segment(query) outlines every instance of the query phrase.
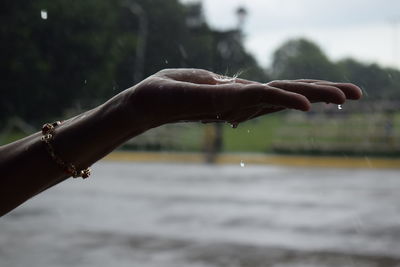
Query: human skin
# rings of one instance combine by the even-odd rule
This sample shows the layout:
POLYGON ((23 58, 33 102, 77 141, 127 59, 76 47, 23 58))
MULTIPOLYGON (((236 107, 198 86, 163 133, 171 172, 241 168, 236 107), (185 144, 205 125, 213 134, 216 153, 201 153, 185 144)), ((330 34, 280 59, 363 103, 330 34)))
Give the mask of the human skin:
MULTIPOLYGON (((286 109, 294 109, 307 112, 311 107, 311 103, 320 102, 342 104, 348 99, 356 100, 362 96, 361 88, 349 83, 335 83, 327 81, 311 80, 273 81, 265 84, 236 78, 223 77, 208 71, 199 69, 166 69, 153 75, 134 86, 125 90, 101 105, 66 121, 56 128, 52 145, 57 153, 65 162, 72 163, 80 170, 90 166, 128 140, 152 128, 168 123, 183 122, 227 122, 235 124, 257 117, 286 109)), ((41 138, 42 133, 38 132, 16 142, 0 147, 0 216, 4 215, 35 195, 66 179, 70 176, 59 167, 49 155, 41 138)))

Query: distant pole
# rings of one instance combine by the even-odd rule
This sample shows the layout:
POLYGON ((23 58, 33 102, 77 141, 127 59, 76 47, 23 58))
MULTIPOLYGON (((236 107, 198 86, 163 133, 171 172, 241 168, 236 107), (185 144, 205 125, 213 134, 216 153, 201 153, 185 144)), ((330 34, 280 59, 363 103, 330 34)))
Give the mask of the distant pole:
POLYGON ((144 73, 145 56, 146 50, 148 31, 148 21, 147 16, 143 8, 138 4, 134 2, 126 1, 125 5, 130 11, 134 15, 138 18, 139 22, 139 31, 138 33, 139 37, 137 42, 136 53, 136 57, 134 70, 133 75, 133 80, 134 84, 139 83, 143 79, 144 73))
POLYGON ((400 46, 399 39, 399 32, 400 18, 393 18, 395 19, 390 19, 390 23, 392 27, 393 35, 393 62, 395 67, 400 68, 399 51, 399 44, 400 46))
POLYGON ((240 30, 238 31, 243 32, 244 24, 246 20, 248 13, 246 9, 242 6, 241 6, 237 8, 236 13, 238 19, 237 30, 240 30))

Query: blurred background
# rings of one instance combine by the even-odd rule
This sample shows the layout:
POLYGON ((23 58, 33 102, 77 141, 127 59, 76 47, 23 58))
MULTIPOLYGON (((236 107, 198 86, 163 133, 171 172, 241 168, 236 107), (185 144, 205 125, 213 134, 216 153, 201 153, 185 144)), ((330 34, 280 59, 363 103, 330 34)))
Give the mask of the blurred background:
POLYGON ((67 1, 57 0, 17 1, 5 0, 0 3, 0 77, 0 146, 36 132, 44 122, 68 118, 97 106, 116 94, 164 68, 204 68, 217 73, 265 82, 277 79, 311 78, 355 83, 363 89, 364 99, 342 105, 318 104, 308 113, 286 111, 246 122, 233 130, 229 124, 170 124, 149 131, 129 141, 116 152, 95 165, 94 177, 86 183, 67 182, 23 205, 0 220, 0 266, 11 266, 265 266, 400 266, 400 206, 397 194, 400 184, 400 20, 400 2, 395 0, 371 1, 261 0, 125 0, 111 1, 103 0, 67 1))

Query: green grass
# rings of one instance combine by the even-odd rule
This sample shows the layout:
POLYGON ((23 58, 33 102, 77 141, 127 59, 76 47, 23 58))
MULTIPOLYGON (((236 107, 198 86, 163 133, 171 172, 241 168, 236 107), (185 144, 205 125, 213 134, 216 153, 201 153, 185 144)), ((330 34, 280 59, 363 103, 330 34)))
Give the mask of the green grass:
MULTIPOLYGON (((180 123, 173 125, 166 125, 143 134, 137 138, 132 139, 132 142, 122 147, 126 149, 141 150, 155 148, 154 150, 166 150, 192 152, 199 152, 204 150, 204 145, 206 142, 206 132, 212 130, 213 124, 189 123, 180 123), (134 144, 143 140, 153 140, 147 142, 162 142, 161 146, 159 145, 143 147, 134 144), (153 135, 157 138, 146 138, 153 135), (163 139, 167 134, 170 137, 163 139)), ((271 115, 241 124, 235 129, 231 128, 229 124, 223 124, 223 152, 265 152, 271 150, 271 145, 275 138, 276 132, 280 125, 282 116, 275 115, 271 115)))
POLYGON ((0 135, 0 145, 3 145, 11 143, 15 141, 23 138, 27 135, 21 132, 13 132, 6 135, 0 135))
POLYGON ((223 136, 224 144, 223 150, 226 152, 263 152, 270 151, 272 143, 276 137, 277 130, 281 124, 282 119, 281 115, 272 114, 261 118, 251 121, 246 122, 239 125, 237 129, 232 129, 228 124, 224 126, 223 136))

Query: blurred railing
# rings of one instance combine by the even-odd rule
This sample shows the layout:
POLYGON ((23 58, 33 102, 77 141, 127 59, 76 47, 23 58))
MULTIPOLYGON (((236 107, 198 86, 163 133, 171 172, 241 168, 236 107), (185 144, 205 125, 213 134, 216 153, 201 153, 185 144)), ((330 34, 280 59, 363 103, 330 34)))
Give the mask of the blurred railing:
MULTIPOLYGON (((226 125, 221 125, 221 134, 217 135, 213 124, 206 125, 193 123, 168 124, 148 131, 128 141, 121 149, 152 151, 213 152, 254 152, 302 154, 351 156, 355 155, 400 156, 400 109, 395 102, 376 103, 347 103, 340 109, 335 105, 314 105, 312 111, 307 113, 293 112, 280 113, 275 115, 268 115, 242 125, 237 129, 233 129, 226 125), (221 143, 215 141, 222 136, 222 150, 213 146, 221 143)), ((35 131, 30 125, 18 118, 13 118, 3 127, 0 136, 0 144, 5 144, 28 135, 35 131)))
POLYGON ((123 147, 125 149, 158 151, 162 150, 185 151, 202 151, 203 136, 204 134, 202 129, 202 125, 183 123, 179 123, 177 124, 169 124, 152 129, 128 141, 123 147))
POLYGON ((285 153, 321 154, 356 155, 391 155, 395 156, 400 155, 400 118, 397 113, 389 112, 381 112, 379 113, 369 113, 319 114, 307 115, 299 113, 293 113, 285 117, 272 144, 272 150, 276 152, 285 153))

